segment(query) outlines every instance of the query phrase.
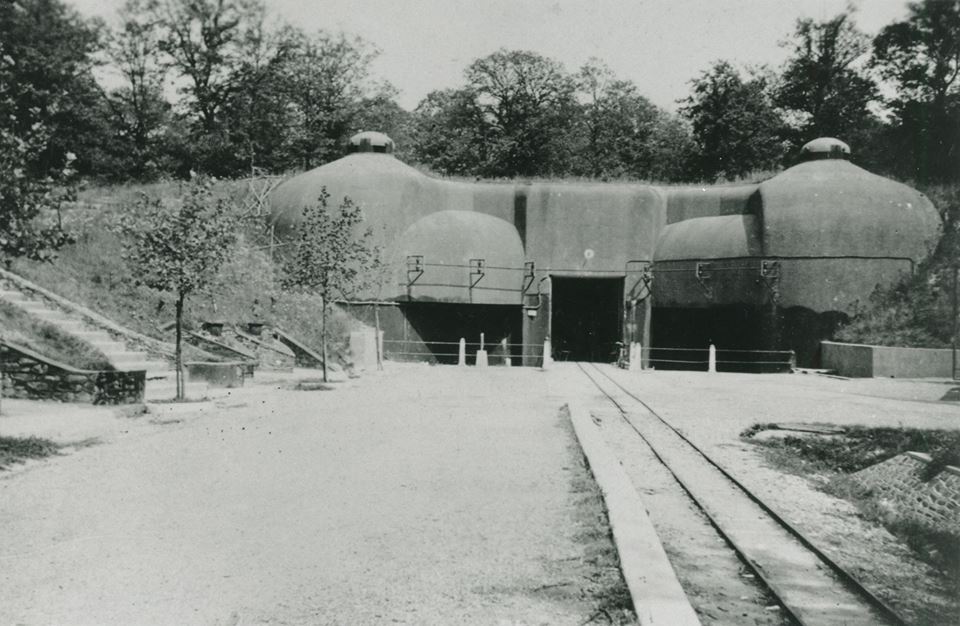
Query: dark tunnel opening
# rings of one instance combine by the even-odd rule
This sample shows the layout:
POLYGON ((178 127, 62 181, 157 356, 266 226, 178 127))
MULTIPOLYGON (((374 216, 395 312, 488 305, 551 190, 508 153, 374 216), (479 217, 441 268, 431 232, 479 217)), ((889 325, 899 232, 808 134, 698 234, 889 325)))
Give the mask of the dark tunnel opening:
POLYGON ((650 365, 658 369, 706 371, 708 367, 709 347, 712 343, 716 347, 717 371, 759 373, 789 371, 790 359, 788 353, 776 351, 778 347, 771 345, 772 321, 767 309, 745 305, 730 305, 705 308, 677 308, 655 307, 652 311, 650 365))
POLYGON ((467 364, 474 364, 482 333, 491 364, 502 364, 504 356, 520 359, 521 354, 522 312, 518 305, 490 305, 432 302, 417 302, 400 305, 408 328, 403 333, 403 340, 391 341, 387 355, 402 360, 422 360, 425 356, 438 363, 454 364, 458 362, 458 344, 461 337, 466 340, 467 364), (508 344, 508 354, 504 355, 500 345, 505 338, 508 344))
POLYGON ((558 360, 602 362, 613 362, 617 360, 618 344, 621 340, 624 278, 585 278, 551 277, 551 337, 553 344, 553 357, 558 360))

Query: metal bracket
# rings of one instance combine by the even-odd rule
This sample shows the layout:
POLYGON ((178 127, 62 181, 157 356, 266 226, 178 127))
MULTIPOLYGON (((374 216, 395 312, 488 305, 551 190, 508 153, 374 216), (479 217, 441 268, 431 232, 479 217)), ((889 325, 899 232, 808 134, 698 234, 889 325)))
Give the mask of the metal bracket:
POLYGON ((779 301, 779 283, 781 275, 781 268, 779 260, 761 260, 760 265, 758 282, 764 285, 770 295, 773 302, 775 303, 779 301))
POLYGON ((650 296, 652 292, 652 283, 654 278, 652 265, 648 264, 633 273, 637 274, 637 278, 628 293, 628 299, 631 306, 636 306, 637 303, 644 300, 650 296))
POLYGON ((424 268, 423 255, 409 255, 406 257, 407 269, 407 287, 411 286, 424 274, 424 268))
POLYGON ((532 285, 535 278, 535 261, 528 261, 524 263, 524 269, 523 282, 521 290, 521 299, 525 296, 527 292, 532 285))
POLYGON ((471 272, 470 274, 471 278, 470 289, 474 288, 482 279, 485 275, 484 268, 485 264, 485 260, 481 258, 477 258, 475 259, 470 259, 469 263, 471 268, 471 272))
POLYGON ((697 262, 695 269, 695 277, 702 290, 708 298, 713 298, 713 288, 708 283, 712 275, 710 262, 697 262))

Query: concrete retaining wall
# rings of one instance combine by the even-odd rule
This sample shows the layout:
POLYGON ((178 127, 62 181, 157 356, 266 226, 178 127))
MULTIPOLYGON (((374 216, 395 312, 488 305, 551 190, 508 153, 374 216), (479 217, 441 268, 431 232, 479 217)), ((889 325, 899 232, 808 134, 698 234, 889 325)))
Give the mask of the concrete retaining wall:
POLYGON ((49 359, 24 347, 2 341, 0 345, 0 365, 3 371, 3 393, 4 397, 100 404, 120 404, 143 403, 146 375, 145 370, 125 371, 101 371, 81 370, 49 359))
POLYGON ((877 346, 862 344, 850 344, 825 341, 820 343, 822 348, 822 367, 836 371, 839 375, 852 377, 939 378, 952 378, 952 352, 948 349, 935 349, 877 346))
POLYGON ((929 454, 906 452, 856 473, 852 476, 860 485, 871 490, 875 495, 898 514, 919 518, 930 524, 960 533, 960 468, 948 466, 928 481, 923 480, 922 474, 930 460, 929 454))

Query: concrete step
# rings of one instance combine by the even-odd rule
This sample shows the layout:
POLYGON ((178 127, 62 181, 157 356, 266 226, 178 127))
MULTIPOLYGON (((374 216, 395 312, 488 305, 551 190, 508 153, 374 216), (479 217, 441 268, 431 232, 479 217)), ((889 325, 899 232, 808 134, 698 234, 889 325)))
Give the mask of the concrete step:
POLYGON ((27 296, 21 292, 16 290, 4 289, 0 289, 0 298, 10 301, 15 302, 21 302, 27 300, 27 296))
MULTIPOLYGON (((100 342, 114 342, 113 338, 107 333, 103 331, 89 330, 74 330, 70 333, 77 338, 89 343, 100 342)), ((123 342, 115 342, 119 344, 123 342)))
POLYGON ((156 379, 173 377, 175 373, 166 363, 151 361, 132 361, 130 362, 116 363, 112 365, 118 370, 127 371, 135 371, 142 370, 146 371, 147 379, 156 379))
POLYGON ((121 342, 108 339, 104 340, 98 339, 86 339, 86 343, 96 348, 108 356, 112 353, 123 353, 127 351, 126 345, 121 342))
POLYGON ((67 314, 63 312, 46 308, 33 308, 31 309, 27 309, 30 314, 36 317, 51 321, 57 320, 60 321, 73 321, 73 319, 67 314))

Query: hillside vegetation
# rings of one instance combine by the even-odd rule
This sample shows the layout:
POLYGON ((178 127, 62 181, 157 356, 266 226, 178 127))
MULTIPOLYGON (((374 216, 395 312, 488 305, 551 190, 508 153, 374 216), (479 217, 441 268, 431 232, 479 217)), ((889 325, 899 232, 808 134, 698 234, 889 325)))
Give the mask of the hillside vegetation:
MULTIPOLYGON (((182 191, 180 183, 98 188, 95 195, 104 205, 80 204, 63 211, 63 225, 75 240, 62 248, 51 262, 17 258, 11 265, 13 271, 66 298, 83 305, 133 330, 166 341, 173 341, 174 300, 172 294, 156 291, 140 283, 122 256, 124 241, 116 226, 122 213, 131 209, 138 193, 147 193, 173 203, 182 191)), ((220 321, 230 324, 258 321, 276 325, 315 349, 320 345, 320 303, 316 297, 288 293, 280 288, 281 264, 271 257, 271 250, 264 233, 265 218, 243 214, 244 226, 227 262, 220 268, 209 287, 187 301, 184 316, 186 329, 197 330, 204 321, 220 321)), ((348 331, 359 324, 337 311, 329 321, 335 355, 345 347, 348 331)), ((242 213, 245 181, 218 183, 217 192, 231 198, 236 212, 242 213)), ((37 351, 49 353, 40 344, 37 351)))
POLYGON ((952 312, 953 268, 960 264, 960 183, 920 186, 937 208, 943 220, 943 234, 931 256, 919 265, 912 276, 904 276, 902 280, 891 286, 877 289, 868 302, 861 303, 858 313, 838 334, 838 339, 843 341, 881 345, 938 348, 950 347, 952 340, 953 327, 952 312))

